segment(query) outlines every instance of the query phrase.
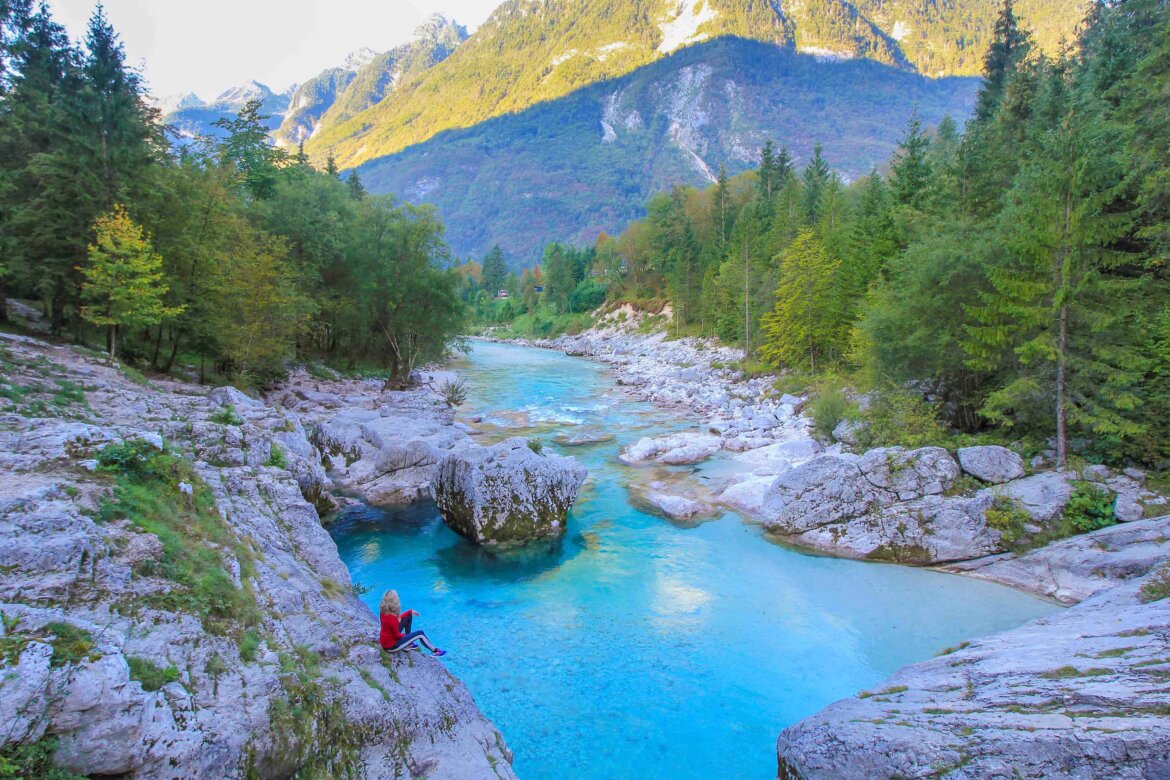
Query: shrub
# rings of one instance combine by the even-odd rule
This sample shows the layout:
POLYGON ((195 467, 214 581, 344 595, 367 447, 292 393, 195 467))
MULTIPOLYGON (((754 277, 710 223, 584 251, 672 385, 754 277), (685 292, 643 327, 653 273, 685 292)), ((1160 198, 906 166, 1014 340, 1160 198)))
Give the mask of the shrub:
POLYGON ((144 690, 152 692, 160 689, 168 684, 179 680, 179 670, 173 663, 165 668, 160 667, 148 659, 137 657, 127 657, 131 680, 139 681, 144 690))
POLYGON ((282 469, 287 469, 288 465, 283 449, 273 443, 270 447, 270 454, 265 465, 282 469))
POLYGON ((533 452, 539 455, 543 453, 543 441, 536 439, 528 439, 527 444, 528 448, 533 452))
POLYGON ((1009 496, 996 496, 991 506, 986 512, 985 517, 989 527, 1000 532, 1002 541, 1005 547, 1011 547, 1019 543, 1025 534, 1025 527, 1031 518, 1028 512, 1009 496))
POLYGON ((810 405, 816 433, 823 438, 827 439, 831 437, 834 430, 840 422, 848 416, 851 409, 851 405, 846 396, 844 389, 839 383, 832 380, 826 380, 818 389, 810 405))
POLYGON ((1071 497, 1064 510, 1064 519, 1079 533, 1089 532, 1114 525, 1116 521, 1114 514, 1115 497, 1107 490, 1088 482, 1077 482, 1071 497))
POLYGON ((84 777, 53 766, 52 757, 57 747, 56 739, 45 737, 35 742, 29 743, 12 742, 0 749, 0 778, 15 780, 85 780, 84 777))
POLYGON ((1143 584, 1139 592, 1139 599, 1143 604, 1170 598, 1170 563, 1163 563, 1143 584))
POLYGON ((875 393, 868 409, 862 414, 861 419, 865 424, 858 433, 859 446, 865 449, 897 445, 913 448, 939 444, 945 441, 946 431, 938 421, 935 408, 919 395, 901 388, 888 387, 875 393))
POLYGON ((148 473, 153 458, 158 452, 157 447, 143 439, 125 441, 119 444, 111 444, 104 447, 98 454, 99 469, 105 472, 120 475, 131 475, 142 478, 149 478, 157 475, 148 473))
POLYGON ((208 419, 212 422, 219 424, 237 426, 242 425, 244 421, 236 412, 233 405, 229 404, 208 419))
POLYGON ((440 395, 450 408, 454 408, 462 405, 467 399, 467 391, 465 382, 461 380, 447 380, 437 389, 440 395))

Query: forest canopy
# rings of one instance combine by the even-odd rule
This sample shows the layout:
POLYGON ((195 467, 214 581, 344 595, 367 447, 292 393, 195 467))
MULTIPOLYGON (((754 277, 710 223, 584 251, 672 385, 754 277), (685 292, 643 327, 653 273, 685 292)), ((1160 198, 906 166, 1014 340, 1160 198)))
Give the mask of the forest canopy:
POLYGON ((164 371, 197 364, 201 379, 212 373, 237 382, 264 384, 283 373, 289 361, 326 360, 341 368, 372 368, 404 381, 417 364, 442 357, 463 326, 464 308, 456 293, 458 278, 446 268, 448 256, 441 224, 431 210, 368 194, 355 173, 342 180, 333 164, 316 171, 303 153, 290 154, 271 145, 258 102, 219 124, 222 138, 170 138, 100 4, 91 19, 83 46, 74 45, 45 5, 26 0, 0 0, 0 318, 7 317, 6 299, 25 300, 44 311, 51 335, 87 344, 98 332, 108 353, 164 371))

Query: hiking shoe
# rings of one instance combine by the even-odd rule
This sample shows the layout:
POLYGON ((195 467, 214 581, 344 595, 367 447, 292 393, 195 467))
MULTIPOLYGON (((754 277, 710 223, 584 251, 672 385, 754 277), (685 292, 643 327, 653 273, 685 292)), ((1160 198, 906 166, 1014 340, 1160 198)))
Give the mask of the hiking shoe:
POLYGON ((446 650, 438 649, 433 652, 433 657, 441 657, 447 654, 446 650))

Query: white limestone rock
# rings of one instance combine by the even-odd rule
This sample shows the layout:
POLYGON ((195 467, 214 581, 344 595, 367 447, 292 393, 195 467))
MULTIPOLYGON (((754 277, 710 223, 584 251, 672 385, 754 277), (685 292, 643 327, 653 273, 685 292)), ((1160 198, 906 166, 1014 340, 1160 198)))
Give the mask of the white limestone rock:
POLYGON ((435 499, 444 522, 456 532, 478 545, 499 548, 519 546, 538 539, 559 537, 566 531, 566 516, 589 472, 574 459, 548 454, 539 454, 531 449, 526 438, 513 438, 489 448, 472 448, 444 457, 437 467, 433 488, 435 499))
POLYGON ((644 438, 626 448, 619 457, 622 462, 631 465, 644 463, 652 461, 664 465, 688 465, 701 462, 720 450, 723 445, 720 437, 699 433, 685 432, 658 438, 644 438))
POLYGON ((861 780, 871 778, 921 778, 942 776, 971 780, 993 777, 1146 779, 1165 776, 1170 763, 1170 688, 1164 683, 1170 668, 1166 636, 1170 635, 1170 599, 1143 605, 1137 597, 1139 581, 1110 589, 1054 617, 1037 619, 1017 629, 972 642, 961 650, 904 668, 859 698, 844 699, 782 731, 777 742, 778 776, 786 780, 861 780))
POLYGON ((964 472, 986 483, 999 484, 1024 477, 1025 473, 1022 458, 1016 453, 1004 447, 996 446, 977 446, 957 449, 957 456, 960 466, 964 472))

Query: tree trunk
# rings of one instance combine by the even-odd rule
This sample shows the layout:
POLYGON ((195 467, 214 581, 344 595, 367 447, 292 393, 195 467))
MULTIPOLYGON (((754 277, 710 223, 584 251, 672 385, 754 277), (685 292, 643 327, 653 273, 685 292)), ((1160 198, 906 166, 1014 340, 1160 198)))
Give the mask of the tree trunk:
POLYGON ((166 363, 162 370, 165 373, 169 374, 172 369, 183 336, 183 332, 181 329, 174 333, 173 340, 170 353, 166 363))
POLYGON ((1067 461, 1066 404, 1066 364, 1068 320, 1068 303, 1061 305, 1059 320, 1058 354, 1057 373, 1056 425, 1057 467, 1063 470, 1067 461))
POLYGON ((107 351, 112 361, 116 356, 116 326, 110 325, 107 329, 107 351))
POLYGON ((7 300, 7 284, 6 277, 0 273, 0 324, 9 323, 7 300))
POLYGON ((745 232, 744 247, 744 268, 745 272, 744 276, 745 318, 745 360, 749 358, 750 354, 750 308, 749 285, 750 274, 749 257, 747 238, 745 232))

